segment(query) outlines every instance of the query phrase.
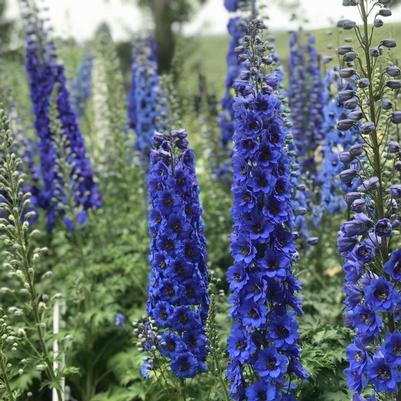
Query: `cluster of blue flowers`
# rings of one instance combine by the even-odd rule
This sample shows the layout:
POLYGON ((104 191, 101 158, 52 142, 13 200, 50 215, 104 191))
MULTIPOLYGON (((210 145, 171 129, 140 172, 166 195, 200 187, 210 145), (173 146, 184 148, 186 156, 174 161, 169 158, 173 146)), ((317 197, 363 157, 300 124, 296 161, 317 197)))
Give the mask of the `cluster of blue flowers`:
POLYGON ((324 120, 323 105, 323 84, 320 71, 319 57, 315 45, 315 38, 309 35, 307 46, 301 45, 299 36, 297 32, 292 32, 290 39, 289 85, 289 97, 293 126, 292 130, 296 149, 298 154, 298 159, 303 173, 309 173, 309 177, 315 177, 317 169, 316 165, 315 154, 323 138, 323 124, 324 120))
POLYGON ((82 118, 85 112, 87 103, 91 95, 92 78, 92 74, 94 63, 94 58, 92 54, 86 53, 79 64, 76 78, 72 81, 71 88, 71 101, 73 109, 78 119, 78 120, 82 118))
MULTIPOLYGON (((70 103, 69 94, 66 84, 64 69, 63 65, 57 62, 55 45, 50 39, 47 31, 35 5, 28 1, 22 0, 23 11, 26 24, 26 69, 28 74, 35 121, 35 127, 40 140, 39 147, 41 162, 41 171, 42 185, 39 198, 39 206, 45 210, 47 215, 47 227, 49 231, 53 229, 59 216, 63 217, 65 213, 66 195, 65 187, 69 185, 74 197, 73 201, 79 212, 77 216, 78 223, 84 223, 87 218, 87 211, 92 208, 100 207, 102 203, 101 195, 93 180, 93 174, 89 161, 86 156, 85 144, 70 103), (64 155, 60 155, 55 142, 54 134, 50 128, 49 110, 52 93, 56 85, 58 86, 57 101, 57 109, 66 145, 64 155), (70 182, 63 182, 59 173, 59 157, 65 158, 71 170, 69 174, 70 182)), ((72 224, 70 220, 64 222, 72 229, 72 224)))
POLYGON ((132 73, 131 86, 128 98, 128 115, 130 128, 136 132, 136 148, 143 156, 147 160, 150 152, 154 132, 163 129, 163 120, 167 112, 164 104, 162 100, 165 96, 161 87, 160 78, 157 69, 157 65, 153 41, 145 40, 135 42, 133 47, 132 58, 132 73))
POLYGON ((147 309, 149 315, 158 327, 161 338, 156 345, 164 357, 169 358, 172 372, 179 378, 189 378, 206 370, 207 343, 204 327, 207 318, 209 302, 208 291, 208 276, 206 264, 206 246, 203 223, 201 217, 202 211, 199 200, 199 187, 195 173, 194 152, 188 148, 187 134, 185 130, 178 130, 163 134, 156 133, 154 139, 154 147, 151 151, 148 178, 148 188, 151 207, 150 212, 150 236, 151 240, 150 253, 151 274, 149 280, 147 309))
POLYGON ((224 97, 221 101, 222 111, 220 118, 221 136, 221 140, 223 148, 227 148, 231 143, 235 128, 233 105, 234 102, 233 91, 234 82, 239 76, 241 69, 241 64, 238 59, 235 50, 239 44, 240 39, 244 34, 244 28, 241 22, 241 17, 234 17, 229 20, 228 25, 228 31, 231 37, 229 48, 226 59, 228 68, 225 83, 226 88, 224 97))
MULTIPOLYGON (((401 347, 400 316, 401 296, 399 284, 401 280, 401 249, 397 249, 400 225, 399 216, 401 189, 397 167, 400 155, 400 144, 397 139, 395 124, 401 123, 401 112, 395 110, 395 104, 389 99, 395 97, 393 90, 401 87, 401 69, 393 65, 387 65, 380 81, 375 79, 373 67, 385 49, 397 46, 393 39, 384 40, 374 49, 362 34, 359 41, 362 51, 360 57, 350 44, 338 47, 338 54, 343 58, 344 66, 339 72, 340 76, 352 82, 353 86, 340 91, 338 96, 340 105, 346 110, 346 114, 337 122, 337 128, 343 132, 353 128, 359 133, 359 140, 339 155, 345 165, 339 176, 346 187, 354 189, 344 196, 352 216, 342 225, 336 246, 344 257, 346 322, 355 334, 354 342, 348 347, 346 352, 349 363, 346 373, 349 387, 354 393, 354 401, 391 399, 399 400, 401 383, 401 347), (361 73, 357 74, 353 64, 358 57, 361 73), (359 102, 362 96, 366 96, 367 102, 359 102)), ((343 2, 348 6, 357 6, 362 17, 363 31, 373 36, 374 29, 383 25, 382 17, 390 16, 392 11, 384 6, 389 2, 383 0, 368 8, 367 2, 343 2), (368 16, 375 15, 374 27, 369 27, 368 16)), ((339 25, 346 30, 355 28, 356 22, 343 19, 339 25)))
POLYGON ((296 316, 302 312, 300 301, 294 294, 300 290, 300 284, 292 272, 292 262, 297 253, 291 229, 293 221, 289 160, 284 150, 286 133, 281 116, 281 103, 275 93, 278 85, 277 74, 269 74, 268 69, 272 62, 271 57, 265 56, 266 46, 261 37, 265 25, 257 19, 248 23, 247 32, 237 50, 245 68, 235 86, 238 93, 234 103, 236 123, 233 158, 234 172, 233 190, 234 200, 232 213, 234 224, 231 247, 234 264, 229 268, 228 277, 231 293, 231 314, 234 321, 228 343, 229 363, 227 375, 231 383, 231 397, 235 400, 292 400, 297 377, 303 378, 307 376, 300 362, 300 347, 296 344, 299 336, 296 316))
POLYGON ((343 85, 337 67, 327 72, 325 83, 325 110, 324 130, 325 134, 323 142, 323 161, 320 168, 318 180, 321 184, 320 201, 320 213, 327 212, 331 214, 337 214, 343 212, 347 206, 340 192, 347 193, 356 190, 360 183, 358 178, 354 179, 351 183, 343 183, 339 178, 339 173, 343 170, 351 165, 358 170, 360 169, 359 162, 348 158, 343 152, 351 146, 360 142, 357 128, 354 127, 346 131, 339 131, 336 125, 337 121, 346 117, 346 110, 340 103, 335 94, 340 91, 352 89, 352 83, 343 85))

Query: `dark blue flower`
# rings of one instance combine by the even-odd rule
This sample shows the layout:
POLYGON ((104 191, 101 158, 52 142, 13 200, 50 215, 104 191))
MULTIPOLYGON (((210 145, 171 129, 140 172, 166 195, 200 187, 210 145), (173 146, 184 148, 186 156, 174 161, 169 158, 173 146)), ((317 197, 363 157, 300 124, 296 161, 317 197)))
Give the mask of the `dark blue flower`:
POLYGON ((274 348, 266 348, 260 352, 254 366, 255 369, 261 377, 276 379, 283 375, 287 369, 288 360, 286 356, 282 355, 274 348))
POLYGON ((401 376, 399 371, 394 367, 391 364, 387 363, 382 355, 376 355, 369 364, 367 368, 368 378, 369 376, 369 382, 375 386, 376 391, 382 392, 380 391, 395 393, 398 391, 398 384, 401 380, 401 376))
POLYGON ((384 266, 384 270, 391 278, 394 282, 398 282, 401 281, 401 249, 398 249, 391 254, 391 256, 384 266))

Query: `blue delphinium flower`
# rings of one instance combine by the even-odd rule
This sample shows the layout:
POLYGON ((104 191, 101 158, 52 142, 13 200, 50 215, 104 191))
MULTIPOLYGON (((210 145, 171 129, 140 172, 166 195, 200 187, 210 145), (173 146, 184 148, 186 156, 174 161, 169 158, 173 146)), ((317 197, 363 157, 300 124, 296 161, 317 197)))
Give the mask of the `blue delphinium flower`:
MULTIPOLYGON (((400 368, 401 343, 400 338, 400 302, 401 296, 399 284, 401 270, 399 264, 401 252, 398 239, 400 223, 398 217, 401 204, 397 167, 400 146, 396 128, 394 124, 398 124, 397 112, 389 98, 396 97, 391 91, 401 85, 399 67, 387 66, 390 56, 381 62, 384 47, 394 47, 393 41, 382 40, 376 49, 371 46, 375 41, 375 29, 383 25, 382 17, 392 14, 383 1, 377 2, 371 8, 367 1, 347 2, 348 6, 357 7, 362 20, 362 29, 358 32, 369 32, 369 40, 365 39, 364 33, 357 37, 360 54, 349 44, 338 47, 338 53, 343 59, 345 67, 339 70, 340 77, 348 81, 348 87, 341 88, 338 94, 338 103, 344 110, 337 123, 337 128, 341 133, 353 130, 354 139, 338 156, 343 165, 339 177, 345 190, 345 198, 349 211, 349 218, 341 227, 336 245, 344 258, 345 284, 344 282, 346 323, 354 332, 355 340, 347 349, 348 366, 346 373, 349 388, 353 391, 355 400, 365 400, 366 394, 375 394, 370 399, 389 399, 400 400, 401 379, 400 368), (376 16, 372 27, 369 22, 369 15, 376 16), (382 69, 381 80, 376 79, 376 72, 382 69), (358 59, 358 74, 352 60, 358 59)), ((343 19, 338 25, 344 29, 354 29, 355 22, 343 19)))
POLYGON ((143 157, 145 161, 148 159, 154 133, 165 128, 163 125, 163 118, 167 112, 163 103, 164 95, 157 70, 157 63, 155 57, 154 47, 152 45, 153 42, 148 40, 137 40, 133 46, 132 57, 132 68, 131 87, 128 96, 128 115, 130 128, 136 132, 136 142, 135 147, 143 157))
MULTIPOLYGON (((23 0, 22 3, 26 25, 26 64, 35 119, 35 127, 40 140, 39 145, 40 152, 42 185, 40 193, 40 205, 47 213, 47 225, 49 232, 53 229, 58 217, 64 215, 65 193, 65 186, 71 186, 75 205, 81 209, 77 218, 78 223, 86 221, 86 213, 89 209, 101 206, 101 195, 94 182, 92 170, 89 161, 86 156, 85 144, 77 123, 76 118, 71 106, 69 93, 67 89, 63 65, 57 62, 55 45, 50 39, 35 5, 23 0), (65 157, 71 171, 69 175, 71 182, 63 182, 59 174, 59 160, 61 156, 55 142, 54 134, 51 130, 49 114, 51 97, 56 85, 58 89, 56 101, 57 112, 64 138, 68 145, 65 149, 65 157)), ((72 228, 70 223, 68 228, 72 228)))
POLYGON ((234 261, 228 272, 231 293, 231 315, 234 322, 228 342, 228 350, 230 359, 227 375, 231 383, 231 397, 235 400, 280 399, 292 393, 296 377, 307 377, 300 363, 300 349, 297 344, 298 333, 295 315, 301 313, 300 301, 294 294, 300 290, 300 284, 292 273, 292 262, 296 252, 291 229, 293 222, 289 160, 284 150, 286 133, 281 116, 281 103, 275 93, 278 86, 278 77, 269 75, 266 68, 270 63, 265 55, 266 45, 261 38, 264 25, 255 19, 248 24, 247 33, 238 49, 247 69, 252 70, 254 74, 245 74, 234 84, 238 93, 233 105, 236 121, 233 156, 234 176, 233 184, 234 202, 232 212, 234 223, 231 251, 234 261))
POLYGON ((151 272, 149 281, 147 311, 150 317, 154 320, 162 339, 158 346, 164 356, 170 359, 172 372, 180 378, 192 377, 206 369, 205 361, 207 354, 207 349, 204 325, 207 317, 209 301, 207 290, 208 284, 208 277, 206 265, 206 246, 199 199, 199 188, 195 173, 194 153, 188 147, 187 135, 185 129, 162 134, 156 133, 154 140, 154 147, 151 151, 148 177, 149 197, 151 205, 150 216, 150 224, 151 252, 150 256, 151 272))
POLYGON ((86 53, 79 64, 76 78, 72 81, 71 88, 71 100, 72 106, 78 120, 81 119, 85 112, 87 102, 91 95, 92 74, 94 62, 94 58, 92 54, 86 53))

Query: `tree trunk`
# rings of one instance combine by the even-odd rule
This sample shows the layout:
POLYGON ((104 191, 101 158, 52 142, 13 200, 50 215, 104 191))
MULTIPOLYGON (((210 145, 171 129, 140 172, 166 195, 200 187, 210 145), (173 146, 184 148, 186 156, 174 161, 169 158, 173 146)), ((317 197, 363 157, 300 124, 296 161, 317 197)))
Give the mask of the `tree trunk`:
POLYGON ((151 10, 155 26, 155 37, 157 44, 157 54, 159 65, 159 72, 168 72, 171 66, 175 50, 175 40, 173 30, 173 17, 171 9, 171 0, 152 0, 151 4, 152 4, 151 10))

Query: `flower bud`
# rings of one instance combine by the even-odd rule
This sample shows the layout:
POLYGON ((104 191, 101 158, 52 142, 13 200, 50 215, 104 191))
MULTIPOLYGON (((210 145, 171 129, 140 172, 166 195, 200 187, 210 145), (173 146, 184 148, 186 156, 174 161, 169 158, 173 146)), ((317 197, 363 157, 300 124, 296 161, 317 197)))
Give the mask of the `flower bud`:
POLYGON ((351 90, 342 90, 344 91, 340 91, 338 95, 339 101, 342 103, 354 97, 355 95, 355 91, 351 90))
POLYGON ((344 68, 339 71, 339 73, 340 77, 346 79, 350 78, 354 75, 356 74, 356 70, 353 68, 344 68))
POLYGON ((354 125, 354 121, 350 119, 342 119, 344 120, 339 120, 337 123, 337 129, 341 131, 346 131, 353 127, 354 125))
POLYGON ((393 39, 384 39, 381 43, 381 45, 385 47, 390 49, 391 48, 395 48, 397 45, 396 41, 393 39))
POLYGON ((374 24, 375 28, 381 28, 384 24, 383 20, 382 20, 379 18, 375 18, 374 20, 374 24))
POLYGON ((339 158, 342 163, 350 163, 353 159, 353 158, 350 152, 346 151, 339 153, 339 158))
POLYGON ((353 110, 354 109, 359 105, 358 100, 357 98, 354 98, 347 100, 343 105, 345 109, 349 110, 353 110))
POLYGON ((388 144, 388 152, 391 153, 396 153, 400 151, 400 144, 398 142, 394 141, 390 141, 388 144))
POLYGON ((401 184, 393 184, 390 189, 391 197, 395 199, 397 199, 401 198, 401 184))
POLYGON ((358 188, 359 191, 364 192, 370 191, 377 190, 379 186, 379 181, 378 177, 374 176, 375 177, 372 177, 363 181, 362 185, 358 188))
POLYGON ((393 104, 391 100, 387 98, 383 98, 385 99, 382 99, 381 104, 381 108, 384 110, 390 110, 393 106, 393 104))
POLYGON ((349 168, 351 169, 348 169, 341 171, 339 175, 340 179, 342 182, 347 184, 351 183, 353 179, 357 176, 357 172, 355 169, 349 168))
POLYGON ((374 132, 375 132, 375 126, 373 122, 368 121, 368 122, 363 123, 360 128, 360 131, 362 135, 368 135, 374 132))
POLYGON ((344 56, 344 61, 346 62, 350 62, 354 61, 357 57, 358 56, 356 52, 352 51, 353 52, 347 52, 344 56))
POLYGON ((367 78, 362 78, 358 80, 358 87, 362 89, 368 88, 369 86, 369 79, 367 78))
POLYGON ((395 77, 400 76, 401 72, 401 69, 398 67, 394 65, 390 66, 389 65, 386 69, 386 73, 392 77, 395 77))
POLYGON ((390 17, 392 15, 392 11, 390 9, 386 8, 383 8, 378 11, 378 15, 379 15, 383 17, 390 17))
POLYGON ((363 113, 361 111, 357 110, 358 111, 353 111, 349 113, 348 114, 348 118, 356 122, 362 119, 363 117, 363 113))
POLYGON ((395 124, 400 124, 401 122, 401 111, 396 111, 392 113, 391 121, 395 124))
POLYGON ((356 24, 356 22, 352 20, 347 19, 343 19, 339 21, 337 25, 339 28, 343 28, 345 30, 350 30, 355 28, 356 24))
POLYGON ((355 200, 360 199, 361 199, 361 193, 357 192, 350 192, 345 194, 345 199, 348 206, 351 206, 355 200))
POLYGON ((369 52, 370 56, 376 58, 380 56, 381 54, 380 49, 378 48, 372 48, 368 50, 370 51, 369 52))
POLYGON ((348 53, 353 51, 353 47, 351 46, 344 45, 337 48, 337 52, 338 54, 343 56, 348 53))
POLYGON ((357 199, 352 202, 351 209, 356 213, 361 213, 365 211, 366 207, 366 201, 363 199, 357 199))
POLYGON ((362 155, 363 153, 363 145, 361 144, 356 144, 352 146, 351 146, 349 150, 350 154, 354 157, 358 157, 362 155))

